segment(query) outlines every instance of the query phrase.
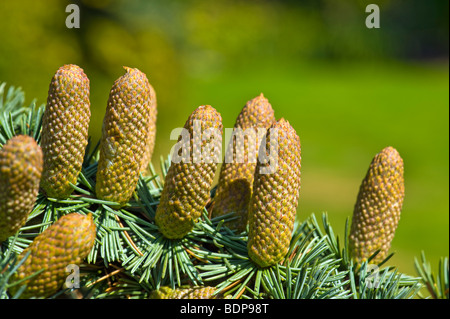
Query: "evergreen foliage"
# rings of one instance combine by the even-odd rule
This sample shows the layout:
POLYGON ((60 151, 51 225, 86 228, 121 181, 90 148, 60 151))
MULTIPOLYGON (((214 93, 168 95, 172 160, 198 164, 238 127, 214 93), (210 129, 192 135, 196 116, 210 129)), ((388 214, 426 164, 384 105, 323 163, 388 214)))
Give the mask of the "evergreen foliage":
MULTIPOLYGON (((90 298, 94 299, 115 298, 147 299, 162 286, 171 288, 207 286, 215 288, 214 294, 225 298, 244 299, 403 299, 418 297, 423 284, 432 291, 432 298, 448 298, 448 258, 443 259, 437 279, 433 276, 423 256, 422 263, 416 261, 419 276, 412 276, 400 273, 396 268, 383 266, 390 255, 378 264, 369 263, 376 257, 377 252, 361 264, 354 262, 349 254, 348 241, 348 222, 343 240, 335 235, 325 213, 319 219, 313 214, 295 225, 288 252, 282 261, 273 266, 262 268, 254 264, 247 253, 248 231, 237 232, 227 227, 227 223, 237 218, 232 213, 212 218, 210 214, 211 206, 207 204, 200 219, 183 239, 168 239, 163 236, 155 222, 155 213, 158 206, 165 178, 170 165, 170 158, 160 158, 162 176, 157 175, 153 166, 149 164, 150 176, 140 175, 136 189, 130 201, 121 207, 115 203, 95 198, 95 179, 99 157, 99 145, 90 141, 86 150, 81 172, 70 196, 64 200, 46 197, 41 190, 25 225, 16 234, 0 244, 0 299, 17 298, 25 287, 16 290, 14 295, 8 294, 8 288, 22 284, 10 280, 27 256, 18 261, 18 256, 37 236, 62 216, 72 212, 93 216, 97 229, 96 239, 92 250, 80 267, 81 288, 63 288, 51 298, 90 298)), ((28 107, 24 103, 24 93, 18 88, 10 87, 7 91, 4 82, 0 87, 0 147, 13 136, 20 134, 30 135, 39 143, 44 105, 37 106, 34 100, 28 107)), ((210 192, 213 199, 215 192, 214 187, 210 192)))

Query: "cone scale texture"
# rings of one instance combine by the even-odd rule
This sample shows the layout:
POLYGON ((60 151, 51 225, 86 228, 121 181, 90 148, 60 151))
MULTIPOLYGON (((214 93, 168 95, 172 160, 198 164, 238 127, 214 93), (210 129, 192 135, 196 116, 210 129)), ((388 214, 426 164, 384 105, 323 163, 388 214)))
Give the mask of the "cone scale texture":
POLYGON ((116 202, 120 208, 129 201, 136 187, 140 172, 143 166, 143 158, 149 155, 148 142, 154 138, 153 133, 149 133, 149 129, 154 127, 153 120, 155 116, 156 104, 154 92, 145 74, 137 69, 125 67, 126 73, 115 81, 111 89, 108 101, 102 129, 102 137, 100 145, 100 154, 96 179, 96 192, 99 199, 116 202))
POLYGON ((142 159, 142 163, 141 172, 146 176, 149 172, 148 166, 151 162, 155 144, 156 134, 157 109, 157 102, 156 93, 153 87, 149 83, 150 91, 150 96, 149 100, 150 102, 150 111, 148 121, 147 134, 147 146, 145 150, 144 155, 142 159))
MULTIPOLYGON (((221 150, 222 134, 222 117, 212 106, 204 105, 197 108, 189 117, 184 126, 185 132, 189 134, 184 150, 190 155, 179 161, 174 162, 175 155, 181 155, 176 149, 172 155, 172 162, 165 179, 165 183, 155 217, 156 224, 167 239, 182 239, 193 227, 195 221, 200 217, 205 206, 210 197, 210 192, 221 150), (214 130, 219 134, 212 135, 208 138, 203 138, 207 132, 214 130), (204 158, 209 157, 209 162, 204 158)), ((184 137, 180 136, 179 144, 184 137)), ((178 150, 183 153, 183 147, 178 150)))
POLYGON ((10 139, 3 147, 0 151, 0 243, 16 233, 26 222, 29 214, 33 209, 39 191, 39 187, 43 164, 43 157, 41 149, 32 137, 23 135, 19 135, 10 139))
POLYGON ((234 130, 237 135, 229 143, 227 152, 233 152, 231 157, 228 153, 221 168, 217 190, 215 195, 212 213, 212 217, 221 216, 233 212, 236 214, 237 219, 229 222, 227 226, 240 232, 246 230, 248 215, 248 207, 252 194, 253 181, 259 147, 261 139, 258 133, 264 133, 275 121, 274 112, 268 100, 261 94, 246 103, 237 118, 234 126, 234 130), (239 133, 243 133, 243 138, 239 138, 239 133), (253 152, 248 148, 252 146, 253 152))
POLYGON ((202 287, 182 288, 172 289, 169 287, 162 287, 158 290, 152 292, 149 299, 217 299, 213 295, 216 288, 207 286, 208 287, 202 287))
POLYGON ((44 156, 44 165, 41 186, 47 195, 52 198, 65 199, 72 193, 73 189, 69 183, 76 184, 81 169, 88 140, 88 132, 90 117, 89 80, 82 69, 75 65, 63 65, 53 77, 49 87, 48 98, 42 121, 41 145, 44 156))
POLYGON ((274 265, 282 260, 288 251, 292 234, 295 219, 299 196, 301 172, 301 147, 299 137, 288 121, 281 119, 270 127, 266 135, 266 140, 262 142, 261 151, 271 152, 267 164, 258 158, 253 185, 253 195, 249 207, 249 230, 247 247, 249 256, 259 267, 268 267, 274 265), (273 160, 277 163, 271 173, 262 172, 261 168, 268 168, 273 160), (277 153, 271 148, 277 140, 277 153), (270 137, 273 133, 272 142, 270 137))
MULTIPOLYGON (((91 214, 86 216, 76 213, 71 213, 62 217, 35 238, 31 244, 20 254, 19 260, 29 252, 30 254, 23 264, 20 266, 10 282, 18 281, 34 274, 38 271, 45 269, 40 273, 24 282, 27 286, 25 290, 20 296, 20 298, 42 297, 45 298, 51 296, 61 289, 69 273, 65 270, 68 265, 79 265, 82 261, 88 255, 94 244, 96 233, 96 227, 91 214)), ((17 285, 10 288, 10 294, 14 295, 20 285, 17 285)))
POLYGON ((392 242, 399 221, 404 198, 404 172, 403 161, 396 149, 392 147, 386 147, 373 158, 367 173, 361 184, 354 210, 349 238, 349 248, 351 256, 358 261, 362 262, 366 260, 374 253, 378 250, 381 250, 371 262, 378 263, 382 261, 386 258, 392 242))

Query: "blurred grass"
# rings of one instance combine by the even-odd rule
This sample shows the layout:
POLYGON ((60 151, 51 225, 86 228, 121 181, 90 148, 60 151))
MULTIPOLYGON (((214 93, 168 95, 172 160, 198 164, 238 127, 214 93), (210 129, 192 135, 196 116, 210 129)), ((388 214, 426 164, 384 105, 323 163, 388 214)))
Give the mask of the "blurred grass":
POLYGON ((158 95, 157 141, 153 162, 159 168, 159 156, 166 156, 174 142, 168 139, 172 129, 183 126, 188 115, 200 104, 211 104, 222 114, 224 127, 232 127, 238 113, 246 102, 262 92, 270 101, 278 118, 285 117, 296 129, 302 141, 302 183, 298 215, 299 219, 306 218, 309 214, 327 212, 336 232, 342 237, 346 218, 351 216, 359 185, 374 155, 388 144, 398 149, 405 162, 406 195, 402 217, 392 247, 396 253, 390 263, 408 274, 415 274, 414 259, 424 249, 430 262, 437 267, 438 258, 449 255, 449 211, 448 180, 449 174, 448 3, 411 1, 380 1, 383 17, 381 30, 368 30, 363 26, 365 1, 306 1, 301 3, 286 1, 224 1, 178 0, 156 1, 85 0, 79 1, 49 0, 42 2, 31 0, 1 0, 0 8, 0 80, 25 89, 27 102, 36 97, 38 104, 45 103, 50 78, 62 64, 71 63, 80 65, 91 80, 92 121, 89 131, 94 141, 100 139, 101 125, 110 87, 116 78, 123 74, 122 66, 137 67, 147 74, 158 95), (65 28, 65 6, 69 3, 79 3, 81 10, 81 29, 65 28))

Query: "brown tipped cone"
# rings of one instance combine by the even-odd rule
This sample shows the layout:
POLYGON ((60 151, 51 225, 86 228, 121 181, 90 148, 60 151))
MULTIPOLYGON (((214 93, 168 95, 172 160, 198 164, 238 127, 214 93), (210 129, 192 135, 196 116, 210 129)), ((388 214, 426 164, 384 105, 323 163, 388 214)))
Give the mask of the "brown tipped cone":
POLYGON ((153 291, 150 295, 150 299, 220 299, 213 295, 216 289, 213 287, 206 286, 206 287, 179 288, 175 289, 172 289, 169 287, 165 286, 157 290, 153 291))
POLYGON ((182 238, 191 231, 196 220, 200 217, 205 206, 210 197, 210 192, 221 151, 222 133, 222 117, 212 106, 205 105, 197 108, 189 117, 172 155, 172 162, 165 179, 165 184, 161 195, 160 202, 156 211, 155 220, 160 230, 167 238, 174 239, 182 238))
POLYGON ((253 194, 249 207, 249 215, 248 254, 252 260, 261 267, 266 267, 274 265, 282 260, 288 251, 294 225, 299 196, 301 172, 301 149, 300 140, 296 132, 286 120, 282 119, 273 124, 266 134, 266 140, 262 142, 254 179, 253 194), (263 160, 261 153, 268 153, 267 161, 263 160))
POLYGON ((154 138, 148 131, 153 127, 152 120, 156 115, 153 89, 148 81, 146 75, 137 69, 125 67, 126 73, 114 82, 110 92, 102 129, 102 137, 100 145, 100 154, 96 179, 96 194, 99 199, 116 202, 120 208, 129 201, 136 187, 140 172, 143 166, 142 161, 148 151, 148 141, 154 138))
POLYGON ((82 69, 75 65, 63 65, 53 77, 49 87, 48 98, 42 121, 41 145, 44 158, 44 165, 42 175, 41 187, 50 198, 66 199, 73 191, 71 184, 76 184, 81 169, 88 140, 88 132, 90 117, 89 80, 82 69))
POLYGON ((263 136, 265 135, 266 131, 275 121, 274 112, 270 103, 261 93, 260 95, 247 102, 236 119, 233 136, 230 140, 224 162, 221 168, 218 185, 214 199, 212 214, 212 218, 234 212, 238 218, 226 224, 232 229, 236 229, 240 232, 246 230, 248 215, 248 207, 252 194, 253 181, 259 147, 263 136))
POLYGON ((351 256, 357 261, 361 262, 365 261, 378 250, 381 250, 371 262, 378 263, 382 261, 386 258, 392 242, 399 221, 404 198, 404 172, 403 161, 396 149, 392 147, 386 147, 373 158, 367 173, 360 187, 352 218, 352 223, 349 238, 349 248, 351 256))
MULTIPOLYGON (((28 252, 30 254, 23 264, 19 267, 10 280, 11 283, 21 280, 35 274, 36 272, 41 271, 40 273, 25 281, 26 288, 19 298, 29 298, 33 297, 44 298, 51 296, 60 290, 69 274, 66 269, 69 265, 79 265, 88 255, 94 244, 96 233, 96 227, 91 214, 86 216, 76 213, 71 213, 62 217, 35 238, 31 244, 21 253, 18 260, 21 260, 28 252)), ((12 297, 15 294, 21 285, 11 286, 9 292, 12 297)))
POLYGON ((23 135, 19 135, 9 139, 0 151, 0 243, 16 233, 26 222, 29 214, 33 209, 39 190, 40 179, 42 174, 43 158, 41 149, 32 137, 23 135))

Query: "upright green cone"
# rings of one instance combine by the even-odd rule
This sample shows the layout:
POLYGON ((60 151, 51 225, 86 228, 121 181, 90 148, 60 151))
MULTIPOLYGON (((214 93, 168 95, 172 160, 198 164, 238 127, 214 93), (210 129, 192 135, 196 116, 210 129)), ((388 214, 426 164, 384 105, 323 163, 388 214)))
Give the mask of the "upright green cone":
POLYGON ((165 237, 172 239, 180 239, 190 232, 196 220, 200 217, 205 206, 210 197, 210 192, 221 151, 222 135, 222 117, 212 106, 205 105, 197 108, 189 117, 185 125, 179 140, 174 149, 172 156, 172 162, 165 179, 165 183, 155 217, 156 223, 165 237))
POLYGON ((376 263, 382 262, 386 258, 392 242, 400 218, 404 197, 404 172, 403 161, 397 150, 392 147, 386 147, 373 158, 367 173, 362 182, 354 209, 351 228, 349 236, 349 248, 351 256, 359 262, 365 261, 378 250, 381 250, 371 262, 376 263))
POLYGON ((63 65, 53 77, 49 87, 47 103, 42 122, 41 145, 44 157, 44 164, 42 176, 41 187, 50 198, 65 199, 72 193, 73 189, 69 183, 76 184, 81 169, 88 140, 88 132, 90 117, 89 80, 82 69, 75 65, 63 65))
POLYGON ((255 172, 253 187, 253 194, 249 206, 249 230, 247 247, 249 256, 259 267, 268 267, 274 265, 282 260, 288 251, 294 225, 298 203, 301 178, 301 147, 299 137, 288 121, 281 119, 270 127, 266 135, 266 140, 262 142, 255 172), (267 154, 266 158, 261 158, 263 154, 267 154))
POLYGON ((142 157, 141 171, 144 175, 148 175, 149 171, 148 167, 151 162, 152 157, 154 149, 156 136, 157 109, 157 102, 156 93, 152 86, 149 83, 150 87, 150 113, 148 121, 147 134, 147 146, 145 150, 143 158, 142 157))
POLYGON ((38 193, 43 164, 43 157, 41 149, 32 137, 23 135, 19 135, 9 139, 0 151, 0 243, 16 233, 26 222, 29 214, 33 210, 38 193))
POLYGON ((154 137, 154 132, 148 133, 155 127, 153 122, 156 117, 156 105, 154 92, 145 74, 136 68, 125 67, 126 73, 114 82, 110 92, 102 129, 102 137, 100 145, 100 154, 96 179, 96 194, 99 199, 115 202, 121 207, 129 201, 136 187, 140 172, 144 165, 142 160, 148 152, 149 143, 154 137))
MULTIPOLYGON (((51 226, 36 237, 33 241, 20 255, 18 260, 21 260, 26 254, 31 253, 8 282, 12 283, 24 279, 35 274, 40 271, 40 273, 26 280, 21 284, 26 284, 26 288, 19 298, 29 298, 33 297, 44 298, 51 296, 60 290, 69 274, 67 266, 78 266, 89 253, 94 245, 96 234, 96 227, 91 214, 86 216, 76 213, 70 213, 60 218, 51 226)), ((17 285, 11 287, 9 292, 12 297, 21 286, 17 285)))
POLYGON ((247 102, 241 111, 236 120, 233 130, 234 134, 229 144, 221 170, 218 185, 214 199, 212 217, 221 216, 233 212, 236 214, 237 219, 229 222, 228 227, 242 231, 246 229, 248 216, 248 207, 252 194, 253 181, 259 147, 262 138, 266 131, 275 121, 274 112, 268 100, 262 94, 247 102))

